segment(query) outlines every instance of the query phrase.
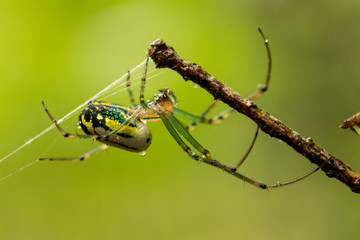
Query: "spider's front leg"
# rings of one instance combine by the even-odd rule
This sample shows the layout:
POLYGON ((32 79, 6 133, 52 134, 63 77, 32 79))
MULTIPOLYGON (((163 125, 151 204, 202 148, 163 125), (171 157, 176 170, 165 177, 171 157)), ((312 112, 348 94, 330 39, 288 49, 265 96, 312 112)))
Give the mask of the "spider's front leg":
POLYGON ((203 113, 199 115, 193 114, 178 108, 174 107, 172 111, 175 115, 182 117, 191 121, 192 122, 185 127, 189 131, 193 130, 199 123, 211 125, 220 123, 220 122, 229 117, 232 112, 236 111, 232 108, 230 108, 222 112, 221 112, 215 116, 210 118, 206 116, 209 112, 212 109, 220 102, 219 100, 215 100, 203 113))
MULTIPOLYGON (((211 118, 206 117, 209 111, 216 106, 219 102, 219 100, 214 100, 212 104, 207 108, 205 110, 201 115, 197 115, 191 114, 179 109, 174 109, 173 112, 177 114, 186 115, 192 115, 191 123, 186 126, 187 130, 193 130, 199 123, 210 124, 216 124, 227 118, 231 114, 236 111, 234 109, 230 108, 222 112, 211 118)), ((268 90, 269 86, 271 77, 272 67, 272 59, 269 44, 267 37, 263 33, 260 27, 258 30, 262 37, 265 45, 268 59, 268 66, 267 73, 264 85, 260 85, 256 91, 246 98, 248 100, 253 101, 258 98, 268 90)))
POLYGON ((172 136, 184 151, 193 159, 198 161, 202 161, 208 163, 210 162, 216 164, 216 166, 226 171, 231 172, 237 171, 235 167, 229 166, 222 164, 217 161, 212 159, 210 152, 206 149, 194 138, 192 136, 186 129, 179 120, 176 119, 170 111, 165 113, 161 113, 159 114, 165 126, 172 136), (180 135, 186 139, 197 151, 201 153, 201 155, 196 154, 182 139, 180 135))

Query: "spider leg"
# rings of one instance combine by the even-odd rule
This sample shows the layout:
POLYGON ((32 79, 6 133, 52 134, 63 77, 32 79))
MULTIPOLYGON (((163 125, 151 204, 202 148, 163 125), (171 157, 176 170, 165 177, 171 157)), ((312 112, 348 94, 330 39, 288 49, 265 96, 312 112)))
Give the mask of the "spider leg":
POLYGON ((258 28, 259 32, 263 38, 267 53, 268 61, 268 68, 266 78, 265 85, 260 85, 258 89, 252 94, 248 97, 247 98, 247 99, 252 101, 256 99, 262 95, 263 93, 267 91, 271 77, 272 65, 272 59, 269 45, 269 41, 260 28, 258 28))
POLYGON ((322 164, 312 171, 300 177, 289 181, 283 182, 279 182, 275 184, 267 186, 267 189, 270 189, 285 186, 290 184, 295 183, 306 178, 310 176, 316 172, 320 169, 332 159, 330 157, 330 159, 322 164))
MULTIPOLYGON (((187 140, 195 147, 197 144, 201 146, 187 131, 185 127, 180 123, 175 126, 173 126, 170 120, 169 115, 165 115, 164 113, 159 113, 160 116, 164 124, 170 133, 183 150, 194 160, 201 161, 216 167, 222 169, 227 172, 234 176, 243 180, 255 186, 266 189, 267 187, 266 185, 257 181, 247 177, 237 172, 236 171, 235 167, 229 166, 222 163, 216 160, 211 158, 207 158, 205 155, 201 156, 195 153, 181 138, 179 134, 176 130, 177 126, 182 126, 181 130, 185 130, 184 132, 180 131, 180 134, 187 140), (186 138, 190 136, 190 138, 186 138)), ((207 151, 206 149, 207 153, 210 153, 207 151)))
POLYGON ((223 118, 219 118, 216 116, 213 118, 206 118, 206 116, 209 112, 212 109, 221 101, 219 100, 214 100, 210 106, 204 110, 200 117, 199 121, 194 120, 189 124, 186 127, 186 129, 190 131, 194 129, 200 121, 200 123, 202 123, 215 124, 220 122, 223 118))
POLYGON ((254 138, 253 139, 251 144, 246 153, 243 157, 235 167, 235 171, 239 169, 239 168, 244 162, 246 158, 247 158, 251 151, 256 141, 258 134, 259 130, 259 126, 257 126, 257 127, 254 138))
MULTIPOLYGON (((331 160, 331 159, 324 163, 320 166, 308 173, 302 176, 295 179, 284 182, 279 182, 275 184, 269 185, 259 182, 253 179, 247 177, 237 172, 236 172, 243 163, 250 153, 254 145, 258 135, 259 129, 259 125, 256 130, 256 132, 252 142, 248 150, 244 156, 240 161, 232 170, 233 172, 229 171, 225 168, 224 170, 238 178, 239 178, 257 187, 264 189, 270 189, 284 186, 295 183, 306 178, 310 176, 316 172, 324 166, 327 162, 331 160)), ((215 164, 209 163, 210 164, 216 166, 215 164)))
POLYGON ((271 185, 267 185, 263 183, 248 177, 238 172, 234 171, 233 171, 231 166, 227 166, 214 159, 204 159, 203 162, 219 168, 222 169, 228 173, 257 187, 263 189, 270 189, 285 186, 290 184, 295 183, 306 178, 310 176, 316 172, 324 166, 328 161, 324 163, 309 173, 305 175, 295 179, 285 182, 279 182, 275 184, 271 185))
MULTIPOLYGON (((215 100, 202 114, 198 116, 196 115, 192 115, 197 117, 195 117, 189 120, 193 121, 186 127, 189 130, 193 130, 198 124, 199 123, 212 124, 216 124, 227 118, 229 115, 235 111, 234 109, 230 108, 222 112, 211 118, 207 118, 206 116, 211 109, 219 102, 219 100, 215 100)), ((272 59, 269 45, 269 41, 260 28, 259 27, 259 32, 263 38, 267 53, 268 61, 268 68, 265 83, 265 85, 260 85, 256 91, 246 98, 247 99, 252 101, 256 99, 261 96, 264 92, 266 92, 269 87, 270 79, 271 79, 272 63, 272 59)), ((186 112, 182 110, 181 110, 181 112, 186 112)), ((173 111, 174 112, 177 110, 173 111)))
POLYGON ((103 144, 99 146, 86 153, 81 155, 77 157, 69 158, 39 158, 39 160, 56 161, 81 161, 89 158, 94 154, 97 152, 105 149, 109 147, 107 146, 109 145, 103 144))
MULTIPOLYGON (((199 161, 203 161, 206 159, 210 159, 210 152, 204 148, 188 133, 183 125, 179 122, 174 125, 172 124, 174 118, 170 121, 169 116, 165 115, 164 113, 160 113, 160 118, 161 116, 162 121, 167 129, 176 141, 185 152, 193 159, 199 161), (185 129, 186 133, 180 131, 180 134, 189 141, 190 144, 194 146, 197 150, 203 154, 202 156, 195 153, 181 138, 179 134, 175 128, 179 127, 180 125, 182 129, 185 129)), ((168 112, 169 115, 172 115, 171 112, 168 112)))
POLYGON ((180 122, 173 116, 171 112, 167 112, 165 113, 161 113, 159 114, 164 124, 170 133, 180 146, 192 159, 204 162, 208 164, 221 169, 232 175, 253 185, 259 188, 264 189, 270 189, 285 186, 299 181, 308 177, 313 174, 324 166, 327 162, 317 168, 309 173, 301 177, 285 182, 268 185, 248 177, 236 171, 246 159, 253 147, 258 134, 259 128, 257 128, 256 133, 250 147, 245 155, 239 163, 235 167, 226 165, 216 160, 211 158, 210 152, 204 148, 197 142, 180 122), (180 135, 186 139, 194 148, 203 154, 202 156, 197 154, 181 139, 180 135))
POLYGON ((142 78, 141 81, 140 98, 140 102, 141 106, 143 106, 146 110, 148 107, 144 99, 144 93, 146 81, 147 67, 148 69, 149 59, 151 57, 147 56, 144 69, 144 73, 142 78))
POLYGON ((196 115, 183 110, 175 107, 172 110, 173 113, 178 116, 182 117, 191 121, 191 123, 185 127, 189 131, 193 130, 198 124, 199 123, 212 125, 213 124, 217 124, 228 117, 231 113, 235 111, 234 109, 230 108, 222 112, 211 118, 206 117, 206 114, 221 101, 217 100, 216 100, 200 115, 196 115))
MULTIPOLYGON (((201 117, 209 111, 206 111, 200 116, 195 115, 187 112, 183 110, 177 108, 173 108, 172 111, 174 114, 190 119, 196 119, 199 121, 193 121, 193 123, 198 123, 196 122, 211 124, 215 124, 229 116, 229 114, 232 112, 228 111, 228 110, 232 110, 234 109, 229 109, 223 112, 219 114, 213 118, 203 118, 201 117)), ((182 134, 185 133, 184 137, 186 138, 185 135, 189 135, 188 139, 194 139, 191 141, 196 142, 196 140, 187 132, 191 130, 190 128, 189 130, 189 125, 185 127, 180 127, 183 126, 174 116, 170 116, 169 121, 175 126, 176 122, 178 122, 178 127, 176 127, 178 131, 182 133, 182 134), (171 119, 174 119, 175 124, 171 122, 171 119), (183 129, 181 128, 185 128, 187 131, 183 129)), ((259 129, 259 127, 257 127, 255 135, 250 146, 248 150, 244 156, 240 161, 234 168, 235 172, 243 163, 250 153, 254 145, 258 135, 259 129)))
MULTIPOLYGON (((171 126, 177 130, 177 132, 175 131, 176 134, 178 131, 195 149, 201 153, 207 158, 211 158, 211 156, 210 152, 206 149, 190 134, 179 120, 175 118, 173 114, 171 112, 167 112, 167 114, 160 114, 160 116, 164 123, 168 122, 170 125, 171 126)), ((189 147, 187 147, 186 150, 190 156, 190 154, 188 151, 189 147)))
POLYGON ((133 96, 133 92, 131 86, 130 75, 130 71, 128 71, 127 78, 127 82, 126 80, 127 86, 127 88, 130 100, 131 106, 135 106, 135 101, 133 96))
POLYGON ((65 132, 60 126, 57 122, 57 120, 52 117, 52 116, 45 105, 44 101, 42 101, 42 105, 43 105, 45 111, 53 123, 57 128, 62 135, 67 138, 82 139, 91 139, 95 140, 97 139, 97 135, 85 135, 73 134, 65 132))

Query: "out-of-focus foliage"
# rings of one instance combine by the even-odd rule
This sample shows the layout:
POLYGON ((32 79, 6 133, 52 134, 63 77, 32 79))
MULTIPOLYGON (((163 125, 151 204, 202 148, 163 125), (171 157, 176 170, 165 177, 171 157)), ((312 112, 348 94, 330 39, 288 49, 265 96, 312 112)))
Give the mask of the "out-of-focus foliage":
MULTIPOLYGON (((0 1, 0 98, 2 105, 0 124, 0 159, 52 124, 39 103, 43 99, 54 116, 60 118, 141 62, 150 43, 160 37, 175 48, 179 54, 190 61, 195 62, 244 96, 250 94, 265 77, 267 62, 265 47, 257 30, 259 26, 269 38, 273 57, 273 73, 269 91, 257 101, 258 105, 271 113, 305 137, 309 137, 356 170, 360 170, 357 135, 338 129, 338 123, 358 110, 360 88, 359 79, 360 3, 355 1, 161 1, 0 1)), ((269 192, 252 187, 216 169, 193 161, 180 149, 160 122, 149 123, 153 133, 153 143, 145 157, 113 148, 108 149, 81 163, 38 162, 0 183, 0 239, 272 239, 352 239, 359 236, 359 197, 338 181, 328 178, 321 172, 299 183, 269 192)), ((247 175, 268 183, 292 179, 316 168, 283 143, 260 133, 258 143, 240 171, 247 175)), ((200 126, 193 131, 194 136, 211 151, 214 158, 232 165, 239 160, 249 145, 256 127, 251 121, 237 113, 221 124, 214 126, 200 126)), ((99 145, 90 141, 63 139, 55 129, 0 164, 1 178, 40 157, 67 157, 79 155, 99 145)), ((149 100, 159 88, 170 87, 178 97, 179 107, 199 114, 212 100, 209 94, 168 70, 151 79, 145 93, 149 100)), ((111 97, 112 102, 130 104, 125 91, 111 97)), ((67 131, 76 132, 76 116, 61 124, 67 131)), ((134 87, 135 95, 139 94, 138 85, 134 87)), ((226 106, 218 106, 217 111, 223 110, 226 106)))

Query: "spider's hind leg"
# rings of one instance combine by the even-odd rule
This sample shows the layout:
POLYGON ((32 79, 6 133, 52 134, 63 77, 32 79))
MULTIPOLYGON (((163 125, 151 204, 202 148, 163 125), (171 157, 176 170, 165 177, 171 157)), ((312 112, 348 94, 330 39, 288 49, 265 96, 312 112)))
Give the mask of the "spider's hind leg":
POLYGON ((39 160, 56 161, 81 161, 89 158, 94 154, 98 152, 107 148, 108 148, 108 145, 104 144, 103 144, 98 147, 95 148, 88 152, 77 157, 69 158, 39 158, 39 160))
POLYGON ((51 120, 58 130, 63 136, 67 138, 84 139, 91 139, 95 140, 99 137, 96 135, 83 135, 68 133, 63 130, 58 123, 56 119, 54 119, 52 115, 50 113, 45 105, 44 101, 42 101, 42 104, 45 111, 51 120))

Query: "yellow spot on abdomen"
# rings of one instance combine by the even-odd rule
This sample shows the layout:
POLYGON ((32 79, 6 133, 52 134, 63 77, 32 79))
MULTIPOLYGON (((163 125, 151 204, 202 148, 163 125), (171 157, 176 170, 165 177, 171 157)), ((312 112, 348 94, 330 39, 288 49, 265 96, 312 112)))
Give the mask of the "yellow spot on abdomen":
POLYGON ((114 130, 115 129, 121 125, 121 123, 119 121, 111 119, 107 117, 106 116, 105 121, 106 126, 107 126, 112 129, 114 130))
POLYGON ((81 117, 82 124, 86 126, 87 130, 92 134, 95 135, 94 129, 93 126, 92 119, 89 120, 91 121, 87 121, 86 122, 85 117, 83 114, 81 117))

